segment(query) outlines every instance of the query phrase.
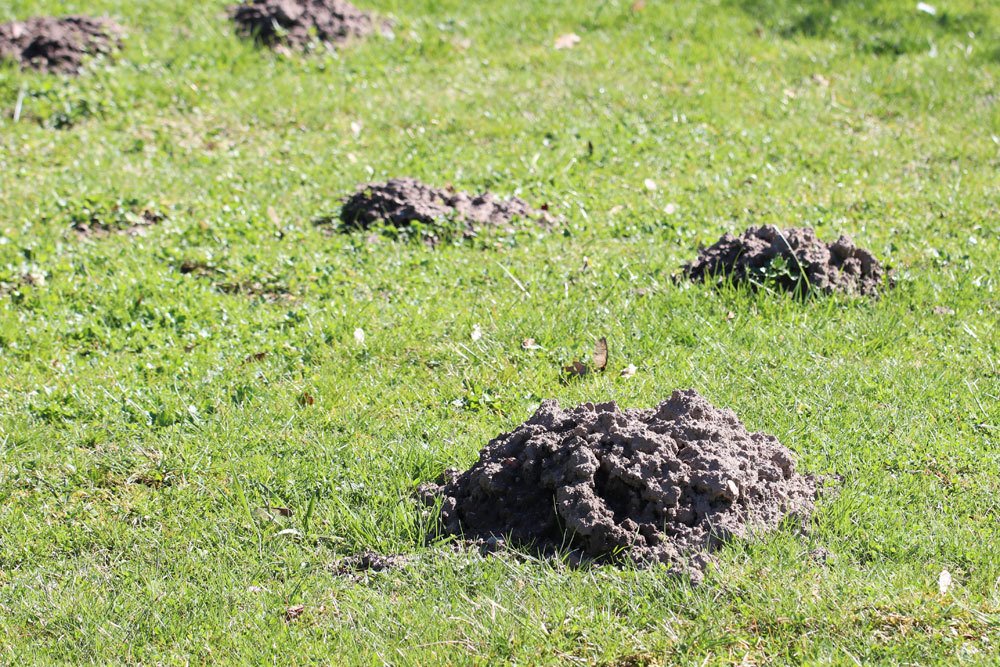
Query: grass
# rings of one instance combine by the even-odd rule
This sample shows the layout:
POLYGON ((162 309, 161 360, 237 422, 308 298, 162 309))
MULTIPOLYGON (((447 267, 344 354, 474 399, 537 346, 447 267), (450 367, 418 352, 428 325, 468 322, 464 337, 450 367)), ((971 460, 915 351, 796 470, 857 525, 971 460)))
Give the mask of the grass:
POLYGON ((280 58, 234 39, 218 2, 13 1, 0 10, 0 21, 41 13, 108 12, 131 29, 124 54, 73 80, 0 68, 0 479, 0 661, 8 663, 695 664, 988 664, 1000 661, 1000 377, 998 373, 1000 258, 1000 7, 988 0, 938 0, 936 17, 915 11, 911 1, 761 0, 602 2, 371 0, 365 6, 396 17, 395 40, 375 39, 331 55, 280 58), (524 420, 543 397, 649 406, 689 386, 795 450, 805 471, 843 476, 839 493, 823 499, 806 536, 787 531, 725 548, 704 585, 694 589, 655 570, 567 569, 555 563, 479 557, 429 542, 411 490, 447 467, 467 467, 489 438, 524 420), (722 233, 761 223, 814 226, 825 239, 846 231, 896 268, 900 285, 881 300, 813 299, 673 283, 678 266, 722 233), (360 182, 400 175, 544 202, 565 221, 557 232, 488 236, 440 246, 323 233, 312 225, 360 182), (334 573, 337 558, 365 549, 413 555, 409 569, 352 579, 334 573), (560 370, 608 338, 612 372, 567 381, 560 370), (103 215, 112 232, 87 238, 72 231, 73 220, 103 215), (141 235, 119 234, 144 209, 167 217, 141 235), (572 50, 553 50, 553 39, 571 31, 583 38, 572 50), (944 568, 955 584, 941 595, 936 581, 944 568))

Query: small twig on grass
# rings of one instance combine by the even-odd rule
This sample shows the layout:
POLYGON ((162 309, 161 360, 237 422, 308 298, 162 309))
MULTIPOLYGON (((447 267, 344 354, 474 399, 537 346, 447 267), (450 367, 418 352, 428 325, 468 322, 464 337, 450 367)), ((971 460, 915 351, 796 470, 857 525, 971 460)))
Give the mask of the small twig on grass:
POLYGON ((518 278, 514 276, 510 270, 498 261, 494 260, 495 262, 504 272, 515 284, 518 288, 530 298, 532 296, 518 278))

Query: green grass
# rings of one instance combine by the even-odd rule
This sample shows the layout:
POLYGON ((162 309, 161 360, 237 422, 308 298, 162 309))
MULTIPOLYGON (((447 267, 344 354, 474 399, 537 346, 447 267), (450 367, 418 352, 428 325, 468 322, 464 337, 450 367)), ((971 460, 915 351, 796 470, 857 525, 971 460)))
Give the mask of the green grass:
POLYGON ((0 10, 0 21, 51 12, 108 12, 131 28, 124 54, 75 80, 0 70, 0 322, 0 663, 706 664, 994 664, 1000 661, 1000 295, 1000 6, 990 0, 936 0, 937 17, 919 13, 911 0, 694 0, 631 2, 372 0, 364 5, 396 18, 396 40, 374 39, 331 56, 277 57, 234 39, 218 2, 13 0, 0 10), (649 406, 691 386, 794 449, 805 471, 844 476, 838 493, 822 499, 807 536, 786 532, 725 548, 703 586, 694 589, 655 570, 567 569, 552 563, 481 557, 431 543, 411 491, 446 467, 467 467, 488 439, 524 420, 543 397, 649 406), (814 226, 827 239, 846 231, 897 269, 899 287, 879 301, 794 298, 673 283, 678 266, 722 233, 761 223, 814 226), (524 232, 438 246, 324 234, 312 225, 360 182, 400 175, 544 202, 566 222, 555 234, 524 232), (112 227, 129 222, 121 206, 151 207, 168 218, 143 236, 80 237, 69 229, 83 211, 101 210, 112 227), (412 568, 354 580, 334 573, 337 558, 368 548, 415 556, 412 568), (560 370, 605 335, 610 343, 611 373, 567 381, 560 370), (571 31, 583 37, 576 49, 556 52, 552 40, 571 31), (936 579, 945 568, 955 585, 940 596, 936 579), (268 517, 264 506, 288 507, 291 517, 268 517), (284 610, 296 604, 306 611, 289 623, 284 610), (617 375, 630 362, 640 369, 630 380, 617 375), (821 547, 832 555, 824 564, 808 555, 821 547), (543 349, 521 349, 529 336, 543 349))

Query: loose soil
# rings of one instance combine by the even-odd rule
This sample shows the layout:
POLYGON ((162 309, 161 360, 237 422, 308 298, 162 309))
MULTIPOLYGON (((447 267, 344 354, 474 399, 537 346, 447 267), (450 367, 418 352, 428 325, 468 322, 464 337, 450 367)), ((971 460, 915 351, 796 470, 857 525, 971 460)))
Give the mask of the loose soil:
POLYGON ((271 48, 284 49, 304 49, 316 42, 329 46, 339 46, 353 39, 367 37, 380 28, 385 32, 388 28, 386 24, 381 24, 369 13, 361 10, 344 0, 254 0, 229 8, 230 16, 236 26, 237 33, 246 38, 253 38, 260 44, 271 48))
POLYGON ((490 193, 472 195, 449 188, 445 189, 431 187, 415 179, 397 178, 384 183, 373 183, 362 186, 345 200, 340 217, 346 229, 366 228, 376 225, 388 225, 398 228, 405 228, 415 224, 439 226, 450 221, 462 226, 467 235, 474 235, 479 228, 507 226, 517 219, 532 219, 547 224, 551 220, 546 212, 535 209, 520 198, 501 199, 490 193))
POLYGON ((683 273, 694 282, 711 278, 756 286, 773 286, 783 290, 804 294, 811 292, 828 294, 835 292, 874 296, 887 284, 887 271, 871 252, 855 245, 849 237, 843 235, 834 243, 821 242, 811 228, 790 228, 783 231, 774 226, 749 227, 738 237, 727 233, 713 245, 700 251, 697 259, 683 266, 683 273))
POLYGON ((121 47, 122 28, 109 19, 84 16, 70 16, 65 18, 37 17, 0 24, 0 60, 12 60, 18 62, 22 68, 52 73, 79 74, 85 56, 111 53, 121 47))
POLYGON ((789 515, 802 521, 812 512, 817 491, 816 478, 796 472, 792 453, 769 434, 749 433, 732 411, 715 407, 694 391, 675 391, 669 400, 652 409, 621 410, 615 403, 585 404, 565 411, 554 401, 545 401, 531 419, 511 432, 498 436, 481 451, 479 461, 464 473, 447 475, 443 483, 420 487, 426 502, 441 500, 440 529, 479 545, 495 545, 502 539, 549 554, 565 548, 597 561, 665 564, 671 570, 699 580, 713 550, 732 537, 744 538, 775 529, 789 515))

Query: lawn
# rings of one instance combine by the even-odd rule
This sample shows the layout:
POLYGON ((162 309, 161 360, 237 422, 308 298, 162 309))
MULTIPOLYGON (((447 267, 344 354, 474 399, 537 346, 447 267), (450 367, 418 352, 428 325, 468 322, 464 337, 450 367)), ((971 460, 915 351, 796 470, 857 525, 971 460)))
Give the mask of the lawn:
POLYGON ((332 54, 278 56, 236 39, 217 0, 13 0, 0 9, 0 22, 39 14, 108 13, 130 29, 123 54, 72 79, 0 67, 0 496, 0 662, 128 664, 997 664, 1000 654, 1000 6, 992 0, 935 0, 933 16, 909 0, 507 0, 357 0, 395 21, 395 39, 376 37, 332 54), (490 438, 524 421, 543 398, 653 406, 679 388, 693 388, 795 451, 800 470, 841 479, 819 502, 806 535, 789 529, 725 547, 700 587, 654 569, 583 567, 513 555, 484 557, 435 539, 412 491, 448 467, 467 468, 490 438), (845 232, 895 268, 897 286, 879 299, 794 297, 673 280, 698 247, 753 224, 813 227, 828 241, 845 232), (557 226, 429 245, 364 233, 330 234, 313 224, 359 184, 397 176, 523 197, 559 217, 557 226), (365 550, 412 557, 402 570, 344 576, 337 562, 365 550), (80 218, 127 224, 131 210, 164 217, 142 235, 75 233, 80 218), (610 348, 608 371, 570 378, 561 369, 589 354, 601 336, 610 348), (558 36, 580 35, 574 48, 554 49, 558 36))

